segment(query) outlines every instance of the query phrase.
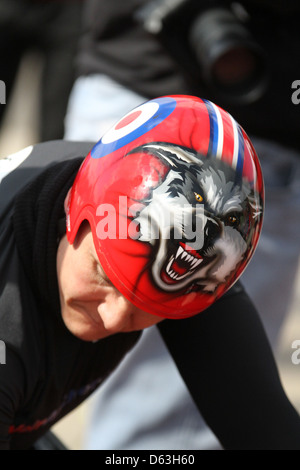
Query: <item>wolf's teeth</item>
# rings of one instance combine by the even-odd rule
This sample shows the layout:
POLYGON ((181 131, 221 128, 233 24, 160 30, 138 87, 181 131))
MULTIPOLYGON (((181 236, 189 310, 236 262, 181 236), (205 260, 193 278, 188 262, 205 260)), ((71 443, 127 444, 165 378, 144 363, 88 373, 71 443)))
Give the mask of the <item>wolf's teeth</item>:
POLYGON ((203 259, 198 259, 200 260, 196 260, 196 262, 194 262, 193 268, 195 268, 200 264, 202 263, 203 259))
POLYGON ((178 258, 184 250, 183 249, 180 245, 179 247, 176 254, 175 258, 178 258))
POLYGON ((198 261, 201 262, 202 260, 203 259, 199 260, 194 256, 190 254, 181 247, 179 247, 176 254, 175 258, 178 259, 176 258, 180 257, 180 259, 190 263, 191 265, 191 267, 193 267, 199 264, 198 261))
POLYGON ((171 270, 171 267, 173 263, 174 259, 174 256, 172 255, 170 260, 168 264, 166 270, 168 274, 171 270))
POLYGON ((188 255, 188 253, 187 252, 183 250, 183 253, 181 255, 181 259, 183 259, 187 257, 188 255))
POLYGON ((185 278, 187 276, 192 274, 200 263, 202 263, 203 259, 199 259, 194 256, 190 254, 186 251, 180 246, 177 250, 176 255, 172 255, 166 268, 166 271, 169 276, 174 280, 178 281, 185 278), (172 266, 175 260, 180 257, 181 260, 183 260, 190 265, 189 271, 182 275, 181 275, 172 269, 172 266))
POLYGON ((179 275, 172 270, 171 269, 168 273, 169 276, 174 280, 176 280, 178 276, 179 275))

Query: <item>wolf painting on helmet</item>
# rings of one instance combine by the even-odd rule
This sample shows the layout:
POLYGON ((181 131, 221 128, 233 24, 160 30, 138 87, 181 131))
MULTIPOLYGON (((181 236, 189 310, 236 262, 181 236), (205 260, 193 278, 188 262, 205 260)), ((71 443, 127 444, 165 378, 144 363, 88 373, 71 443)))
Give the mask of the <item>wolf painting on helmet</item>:
POLYGON ((229 289, 239 277, 250 260, 257 244, 262 224, 264 195, 262 174, 256 153, 247 135, 229 114, 209 101, 187 96, 170 96, 149 101, 130 112, 105 134, 88 155, 79 172, 72 189, 67 211, 68 240, 72 243, 79 226, 85 218, 89 221, 100 263, 113 284, 135 305, 157 315, 169 318, 182 318, 197 314, 206 308, 229 289))

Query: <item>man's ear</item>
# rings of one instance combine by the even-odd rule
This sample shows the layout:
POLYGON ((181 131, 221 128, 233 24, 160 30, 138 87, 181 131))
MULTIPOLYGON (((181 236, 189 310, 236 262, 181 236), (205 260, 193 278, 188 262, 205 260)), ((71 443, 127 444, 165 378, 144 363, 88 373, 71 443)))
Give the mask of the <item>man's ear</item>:
POLYGON ((70 196, 71 192, 71 188, 70 188, 65 198, 64 203, 64 210, 66 214, 67 212, 67 208, 69 204, 70 196))

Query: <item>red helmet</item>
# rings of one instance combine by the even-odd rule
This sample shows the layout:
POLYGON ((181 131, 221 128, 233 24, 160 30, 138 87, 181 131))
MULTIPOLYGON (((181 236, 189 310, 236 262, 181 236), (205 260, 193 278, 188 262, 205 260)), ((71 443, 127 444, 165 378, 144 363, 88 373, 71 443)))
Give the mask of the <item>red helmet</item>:
POLYGON ((252 257, 261 231, 264 195, 262 174, 257 155, 246 133, 227 112, 209 101, 189 96, 166 96, 148 101, 131 111, 106 133, 85 158, 72 187, 67 210, 67 238, 72 244, 80 225, 85 219, 89 222, 99 260, 108 277, 118 290, 136 306, 150 313, 167 318, 185 318, 201 312, 227 291, 239 277, 252 257))

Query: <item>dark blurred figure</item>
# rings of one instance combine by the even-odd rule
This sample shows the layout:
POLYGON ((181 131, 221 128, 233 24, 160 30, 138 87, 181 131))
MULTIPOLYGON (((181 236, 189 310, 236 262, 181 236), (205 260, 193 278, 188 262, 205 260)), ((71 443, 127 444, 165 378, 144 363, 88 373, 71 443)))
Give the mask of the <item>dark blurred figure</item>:
MULTIPOLYGON (((6 85, 6 101, 8 105, 21 60, 27 51, 32 50, 41 52, 43 60, 42 82, 41 87, 38 136, 40 141, 62 138, 64 131, 64 118, 69 95, 74 81, 74 66, 73 61, 77 50, 78 38, 80 34, 81 16, 83 0, 0 0, 0 78, 6 85)), ((0 124, 2 121, 6 106, 0 105, 0 124)))
POLYGON ((231 112, 238 122, 254 135, 276 140, 282 144, 299 148, 299 109, 292 101, 292 83, 300 77, 300 65, 299 54, 300 44, 299 23, 300 3, 296 0, 243 0, 239 2, 207 0, 128 0, 124 2, 120 0, 88 0, 85 17, 86 31, 82 39, 77 62, 79 75, 105 74, 123 86, 148 99, 165 94, 193 94, 210 99, 231 112), (242 64, 246 74, 247 66, 252 72, 252 80, 241 82, 238 89, 238 77, 224 88, 220 76, 223 70, 224 79, 230 80, 230 74, 241 72, 242 64), (232 35, 241 37, 243 47, 233 47, 232 43, 224 45, 224 39, 232 39, 232 35), (218 18, 218 10, 232 11, 234 5, 234 18, 218 18), (210 57, 208 50, 210 45, 215 47, 210 57), (251 60, 257 60, 257 65, 251 68, 251 60), (221 32, 215 29, 218 24, 223 28, 221 32), (288 120, 284 125, 280 116, 288 120), (239 26, 242 31, 235 31, 239 26))

